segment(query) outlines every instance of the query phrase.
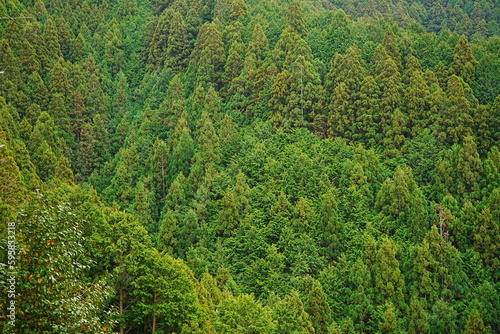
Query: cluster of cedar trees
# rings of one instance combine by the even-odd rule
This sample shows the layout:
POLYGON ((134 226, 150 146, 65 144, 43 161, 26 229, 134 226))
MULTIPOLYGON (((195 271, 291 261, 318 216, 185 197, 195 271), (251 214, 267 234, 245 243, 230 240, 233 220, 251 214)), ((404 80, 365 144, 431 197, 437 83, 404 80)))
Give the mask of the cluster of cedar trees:
MULTIPOLYGON (((0 3, 1 15, 35 17, 31 20, 0 20, 0 118, 0 181, 1 262, 6 262, 7 222, 15 222, 19 254, 16 265, 16 328, 1 320, 0 328, 17 333, 394 333, 492 333, 500 331, 500 153, 496 145, 500 139, 500 52, 499 23, 500 9, 494 1, 364 1, 152 0, 8 0, 0 3)), ((3 319, 9 302, 3 286, 0 301, 3 319)), ((11 271, 1 266, 2 278, 11 271)))

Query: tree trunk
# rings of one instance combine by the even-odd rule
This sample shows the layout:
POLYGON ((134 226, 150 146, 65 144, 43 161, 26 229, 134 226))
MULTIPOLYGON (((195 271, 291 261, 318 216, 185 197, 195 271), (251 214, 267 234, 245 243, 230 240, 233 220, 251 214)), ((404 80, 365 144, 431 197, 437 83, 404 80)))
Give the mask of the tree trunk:
MULTIPOLYGON (((119 312, 120 316, 122 316, 124 312, 124 296, 123 287, 121 283, 119 285, 119 312)), ((124 334, 124 332, 123 323, 120 323, 120 334, 124 334)))
POLYGON ((153 293, 153 311, 152 328, 152 334, 154 334, 156 330, 156 314, 155 309, 157 298, 157 292, 153 293))

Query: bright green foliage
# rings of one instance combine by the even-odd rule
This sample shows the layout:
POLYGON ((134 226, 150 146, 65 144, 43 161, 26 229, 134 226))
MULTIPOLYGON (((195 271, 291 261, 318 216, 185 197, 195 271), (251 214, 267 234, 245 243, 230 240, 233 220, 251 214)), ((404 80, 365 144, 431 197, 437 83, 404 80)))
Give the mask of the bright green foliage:
POLYGON ((294 127, 302 127, 306 125, 306 120, 315 112, 320 110, 324 99, 324 93, 313 65, 302 56, 299 56, 292 65, 291 71, 284 69, 276 78, 271 89, 271 97, 269 101, 269 106, 273 111, 273 115, 270 121, 277 127, 288 129, 294 127))
POLYGON ((440 121, 443 125, 444 131, 446 131, 447 136, 446 141, 455 143, 471 133, 470 127, 472 122, 470 112, 471 106, 465 95, 464 87, 459 77, 452 75, 448 82, 448 100, 447 107, 440 121))
POLYGON ((21 47, 19 51, 19 57, 21 61, 23 66, 23 70, 27 73, 40 71, 40 65, 38 61, 36 60, 35 51, 31 44, 26 40, 22 40, 21 45, 21 47))
POLYGON ((186 113, 186 101, 184 93, 184 87, 180 76, 176 74, 169 83, 165 98, 163 100, 158 109, 153 112, 152 119, 153 124, 160 124, 162 125, 151 129, 159 138, 166 139, 169 129, 174 129, 173 137, 170 142, 175 146, 183 130, 187 125, 188 117, 186 113), (181 123, 181 118, 185 119, 181 123))
POLYGON ((479 312, 479 314, 487 330, 497 331, 499 327, 498 314, 498 310, 497 306, 500 301, 498 293, 490 282, 486 282, 476 288, 476 300, 471 303, 471 308, 476 308, 479 312))
POLYGON ((222 35, 225 47, 226 53, 228 49, 233 43, 244 41, 243 40, 243 31, 244 27, 242 23, 239 21, 235 21, 237 22, 232 22, 223 30, 222 35))
POLYGON ((377 204, 385 218, 381 224, 380 229, 390 235, 403 233, 407 234, 402 236, 408 237, 415 241, 420 240, 427 229, 426 222, 425 200, 422 193, 414 179, 411 170, 407 167, 398 167, 392 179, 387 179, 383 184, 377 196, 377 204), (405 232, 403 231, 407 228, 410 228, 405 232))
POLYGON ((382 62, 380 66, 383 68, 378 78, 381 95, 380 105, 380 112, 376 120, 382 132, 387 133, 392 126, 391 114, 400 107, 401 101, 401 91, 402 87, 401 82, 401 76, 396 63, 392 57, 387 57, 382 62))
POLYGON ((224 82, 227 85, 232 82, 232 80, 239 76, 243 68, 244 62, 244 54, 245 50, 244 48, 244 44, 238 42, 234 42, 231 46, 225 68, 224 82))
POLYGON ((17 207, 25 196, 19 167, 14 159, 13 154, 5 137, 5 133, 0 127, 0 142, 2 146, 0 149, 0 158, 2 162, 2 167, 0 170, 0 178, 1 182, 0 191, 0 208, 1 216, 0 220, 2 224, 1 227, 0 234, 4 239, 7 230, 6 226, 15 213, 17 207))
POLYGON ((294 290, 290 295, 285 296, 285 298, 274 305, 274 318, 277 323, 276 333, 284 334, 287 333, 302 334, 315 333, 315 329, 312 324, 308 313, 304 310, 304 306, 301 300, 300 300, 298 292, 294 290))
POLYGON ((2 50, 1 64, 2 68, 6 75, 7 76, 2 78, 2 81, 6 80, 10 80, 14 84, 19 84, 19 80, 20 70, 16 61, 15 63, 15 56, 8 40, 2 39, 1 42, 2 50))
POLYGON ((227 20, 231 10, 232 0, 216 0, 210 5, 213 6, 213 14, 216 19, 223 24, 226 23, 227 20))
POLYGON ((288 25, 294 29, 299 35, 304 36, 306 33, 306 25, 304 16, 302 10, 301 5, 296 1, 295 1, 290 4, 287 15, 287 21, 288 25))
POLYGON ((248 16, 248 7, 244 0, 233 0, 231 4, 231 11, 229 17, 230 20, 236 20, 248 16))
POLYGON ((225 194, 222 199, 220 217, 218 221, 219 223, 218 229, 220 229, 223 235, 231 235, 234 230, 237 229, 244 220, 245 216, 250 212, 250 204, 248 198, 251 192, 251 190, 246 182, 244 174, 240 171, 236 177, 236 183, 233 189, 227 189, 225 194))
POLYGON ((30 41, 34 48, 37 59, 41 67, 42 73, 47 74, 50 69, 52 68, 51 63, 51 59, 57 59, 57 57, 52 58, 46 46, 41 25, 39 24, 29 22, 26 29, 26 33, 30 35, 30 41))
POLYGON ((482 161, 481 161, 477 152, 477 147, 475 141, 473 137, 465 137, 464 140, 464 144, 461 150, 459 155, 457 167, 460 177, 460 181, 462 181, 462 185, 459 186, 459 192, 461 193, 466 191, 469 192, 476 191, 478 190, 477 186, 478 182, 481 177, 482 161))
POLYGON ((51 50, 51 58, 57 58, 62 57, 62 53, 60 44, 59 43, 58 32, 54 22, 50 17, 46 22, 44 36, 45 44, 48 50, 51 50))
MULTIPOLYGON (((17 332, 199 333, 500 333, 499 290, 500 154, 495 146, 500 138, 500 50, 498 41, 500 13, 494 1, 394 1, 176 0, 50 1, 0 0, 0 16, 17 18, 0 22, 0 223, 19 222, 19 264, 17 323, 17 332), (64 243, 46 234, 68 235, 64 243), (57 264, 57 276, 46 271, 57 264)), ((8 259, 7 224, 0 227, 1 261, 8 259)), ((1 293, 0 307, 5 310, 7 294, 1 293)), ((7 331, 4 311, 0 331, 7 331)))
POLYGON ((234 197, 234 193, 230 191, 226 191, 221 204, 222 208, 220 214, 219 222, 220 226, 219 226, 224 236, 230 236, 234 230, 238 228, 240 219, 239 218, 239 214, 234 197))
POLYGON ((464 331, 463 333, 465 334, 478 333, 486 333, 486 330, 482 319, 477 309, 473 309, 467 318, 464 331))
POLYGON ((222 164, 227 164, 230 158, 237 152, 240 147, 239 145, 240 141, 240 134, 238 130, 237 124, 233 120, 233 118, 229 115, 224 115, 224 116, 220 123, 219 134, 219 139, 221 146, 222 164))
POLYGON ((477 195, 474 193, 478 190, 478 186, 475 180, 479 180, 482 176, 482 162, 477 152, 477 147, 473 137, 468 136, 464 140, 464 145, 461 147, 455 144, 446 154, 445 159, 439 161, 436 167, 435 176, 437 185, 441 188, 441 192, 445 194, 447 193, 463 195, 464 194, 470 194, 473 198, 477 195))
POLYGON ((166 251, 170 254, 172 254, 177 245, 177 240, 176 236, 179 228, 177 218, 175 212, 171 210, 167 210, 162 216, 162 218, 159 223, 160 224, 157 244, 160 251, 166 251))
MULTIPOLYGON (((82 244, 84 240, 80 218, 73 213, 70 207, 61 205, 52 206, 46 198, 34 198, 32 204, 24 209, 13 223, 16 227, 15 267, 9 269, 16 271, 16 318, 14 327, 8 326, 6 321, 1 325, 4 329, 16 333, 54 331, 76 331, 88 330, 97 333, 112 333, 112 314, 106 305, 111 294, 110 288, 105 281, 86 282, 81 279, 88 267, 88 259, 84 253, 85 249, 82 244)), ((5 277, 12 276, 2 267, 5 277)), ((2 295, 2 304, 6 302, 6 295, 2 295)))
POLYGON ((187 27, 182 16, 178 12, 174 12, 170 21, 170 29, 167 42, 168 46, 166 50, 166 64, 172 67, 174 71, 179 72, 185 68, 187 63, 187 58, 190 50, 189 47, 189 36, 187 31, 187 27))
POLYGON ((148 62, 156 66, 160 66, 166 61, 173 61, 169 58, 173 57, 172 50, 182 56, 187 45, 182 43, 187 41, 186 30, 185 24, 182 19, 179 13, 169 8, 162 12, 157 22, 154 33, 149 44, 149 48, 148 62), (166 54, 171 57, 165 57, 166 54))
POLYGON ((275 325, 272 319, 270 307, 262 306, 252 295, 242 294, 238 296, 229 296, 220 303, 218 310, 219 316, 219 320, 215 325, 217 331, 225 333, 233 333, 237 334, 242 333, 275 333, 275 325))
MULTIPOLYGON (((37 103, 45 111, 48 105, 49 93, 43 81, 38 72, 33 72, 28 79, 28 94, 29 98, 34 102, 32 103, 37 103)), ((35 119, 32 119, 31 122, 34 123, 35 119)))
POLYGON ((475 72, 478 66, 478 63, 473 54, 471 46, 466 37, 462 34, 458 43, 455 47, 453 62, 450 70, 451 74, 457 75, 462 77, 464 81, 468 83, 472 83, 474 79, 475 72))
POLYGON ((480 105, 475 109, 473 117, 474 127, 474 131, 477 135, 480 140, 478 144, 478 149, 483 152, 486 152, 487 149, 493 146, 496 128, 496 122, 494 119, 492 124, 490 122, 490 115, 492 114, 492 110, 490 105, 480 105))
POLYGON ((165 198, 165 210, 175 210, 180 211, 183 207, 185 203, 186 199, 185 190, 186 192, 186 183, 185 185, 186 180, 183 173, 179 173, 171 185, 165 198))
POLYGON ((47 10, 43 0, 36 0, 34 3, 33 11, 36 16, 40 18, 41 21, 45 21, 47 18, 47 10))
POLYGON ((137 161, 136 163, 137 155, 137 148, 135 146, 122 150, 118 153, 121 158, 120 163, 116 167, 116 171, 113 178, 111 180, 109 187, 105 190, 111 200, 120 200, 127 208, 131 203, 133 196, 132 189, 130 185, 134 184, 134 176, 136 175, 137 161))
MULTIPOLYGON (((422 71, 418 69, 410 71, 409 76, 409 85, 406 90, 404 96, 405 105, 410 121, 409 127, 413 136, 417 136, 424 129, 430 126, 431 122, 431 116, 428 111, 427 100, 430 93, 430 89, 425 81, 422 71)), ((418 62, 416 58, 414 58, 418 62)))
POLYGON ((204 166, 206 164, 218 164, 221 158, 220 153, 220 146, 219 139, 212 122, 208 112, 204 112, 201 117, 199 123, 199 133, 198 140, 197 151, 194 157, 194 162, 200 166, 204 166))
POLYGON ((364 62, 361 56, 361 51, 357 46, 348 47, 345 57, 337 54, 331 59, 329 72, 326 78, 329 82, 325 87, 330 90, 330 84, 333 88, 344 82, 347 87, 350 94, 357 92, 360 88, 366 71, 364 62))
POLYGON ((64 94, 72 89, 68 80, 68 71, 64 66, 62 58, 57 62, 54 66, 50 74, 50 83, 48 87, 49 92, 54 95, 54 94, 64 94))
POLYGON ((500 248, 500 231, 497 219, 494 219, 489 208, 484 208, 479 214, 475 224, 473 233, 474 243, 474 248, 480 255, 485 266, 495 271, 500 267, 500 263, 497 255, 500 248))
POLYGON ((219 29, 215 23, 205 23, 202 27, 198 36, 194 51, 193 52, 193 61, 196 65, 196 81, 198 84, 209 85, 216 85, 220 84, 221 76, 225 61, 225 56, 224 47, 219 29))
POLYGON ((88 177, 97 165, 98 153, 96 149, 97 147, 97 141, 92 124, 84 123, 81 130, 80 135, 80 139, 78 153, 78 166, 82 177, 88 177))
POLYGON ((432 312, 429 318, 431 332, 437 332, 441 333, 452 334, 457 332, 457 327, 456 323, 457 311, 447 302, 441 299, 436 302, 432 309, 432 312))
POLYGON ((170 158, 170 164, 169 175, 171 180, 177 175, 181 172, 187 175, 191 160, 193 156, 194 152, 194 142, 190 134, 189 128, 185 126, 183 127, 181 136, 179 137, 177 145, 174 148, 172 154, 170 158))
POLYGON ((60 17, 56 19, 56 24, 58 32, 58 42, 59 42, 63 57, 67 59, 71 57, 71 53, 74 43, 75 36, 71 29, 70 25, 67 22, 64 17, 60 17))
MULTIPOLYGON (((203 111, 208 115, 214 119, 214 121, 219 122, 221 117, 221 105, 222 101, 217 91, 213 87, 209 87, 206 93, 205 98, 203 104, 203 111)), ((201 127, 200 125, 204 122, 200 119, 198 126, 201 127)), ((203 112, 202 114, 202 120, 203 118, 203 112)))
POLYGON ((41 145, 33 152, 33 157, 36 162, 35 165, 38 174, 42 180, 47 181, 54 176, 55 171, 57 163, 57 157, 54 153, 49 145, 46 141, 43 141, 41 145))
POLYGON ((408 118, 403 114, 398 107, 390 117, 390 126, 386 130, 385 137, 383 141, 385 148, 385 154, 389 157, 396 157, 400 155, 406 138, 409 136, 408 133, 409 131, 407 126, 408 122, 408 118))
POLYGON ((133 205, 133 212, 137 217, 139 221, 145 226, 148 231, 152 232, 156 232, 156 227, 152 218, 152 210, 154 201, 152 192, 148 189, 148 185, 142 180, 138 182, 133 205))
POLYGON ((137 298, 137 303, 132 307, 130 312, 137 313, 143 320, 146 325, 151 328, 152 333, 164 331, 169 332, 180 332, 181 328, 197 316, 197 297, 194 288, 194 279, 190 270, 181 260, 175 259, 168 255, 164 255, 155 250, 151 250, 146 256, 144 260, 135 268, 132 274, 137 275, 131 283, 133 290, 132 294, 137 298))
POLYGON ((258 64, 265 59, 269 52, 269 42, 263 30, 261 24, 257 23, 254 28, 251 41, 249 45, 249 51, 253 52, 257 60, 258 64))
POLYGON ((399 261, 396 257, 398 252, 397 245, 389 238, 383 238, 381 245, 376 254, 374 270, 373 276, 374 276, 376 296, 376 300, 380 305, 384 299, 386 303, 389 302, 393 305, 388 305, 386 311, 394 307, 390 312, 394 313, 398 310, 402 310, 404 305, 404 299, 403 295, 404 287, 404 278, 401 273, 399 261))
POLYGON ((74 182, 74 175, 71 169, 71 166, 68 159, 64 156, 62 156, 58 159, 54 174, 55 178, 61 182, 62 183, 66 183, 72 185, 74 182))
POLYGON ((158 209, 158 207, 165 197, 167 192, 168 172, 168 148, 165 142, 157 138, 151 150, 151 154, 149 160, 149 167, 152 173, 153 177, 152 184, 153 190, 157 198, 155 202, 158 209))
POLYGON ((334 90, 332 96, 332 101, 329 106, 330 112, 330 117, 328 121, 329 127, 328 134, 333 137, 338 136, 344 136, 348 138, 352 138, 353 128, 354 111, 350 102, 351 97, 349 93, 347 85, 342 81, 334 90))
POLYGON ((108 270, 113 274, 113 282, 117 292, 115 302, 119 315, 118 319, 119 323, 120 331, 126 331, 126 329, 132 327, 138 315, 134 305, 138 302, 137 291, 139 287, 134 288, 133 282, 137 275, 138 266, 144 261, 151 243, 146 231, 132 216, 115 210, 107 211, 108 221, 98 233, 100 238, 104 237, 103 244, 104 247, 96 257, 106 265, 108 270))
POLYGON ((96 149, 98 157, 97 159, 99 167, 101 166, 106 162, 107 162, 110 156, 110 137, 109 132, 104 119, 99 113, 93 119, 93 129, 95 137, 99 139, 96 144, 96 149))
POLYGON ((305 57, 306 60, 311 61, 312 59, 312 50, 304 39, 292 28, 288 26, 282 33, 276 46, 272 52, 273 63, 275 63, 278 68, 289 66, 300 56, 305 57))
POLYGON ((380 91, 374 76, 367 76, 362 83, 359 94, 359 98, 355 103, 357 107, 357 116, 355 122, 355 132, 354 139, 362 141, 368 145, 373 146, 376 142, 375 140, 377 136, 378 126, 376 113, 378 113, 380 101, 380 91))
POLYGON ((382 45, 383 45, 388 56, 392 58, 399 70, 400 72, 402 68, 401 61, 401 56, 399 48, 397 44, 397 39, 392 29, 388 29, 384 37, 384 39, 382 45))
POLYGON ((408 327, 409 333, 429 333, 430 329, 429 328, 428 320, 428 316, 426 311, 421 300, 415 295, 413 295, 410 302, 409 306, 409 310, 408 327))
POLYGON ((105 46, 104 54, 106 61, 106 67, 112 74, 116 74, 124 68, 124 60, 123 62, 124 55, 122 42, 123 38, 122 39, 121 33, 117 25, 116 21, 112 21, 111 25, 104 37, 107 42, 105 46))
POLYGON ((441 301, 437 300, 442 297, 447 299, 451 295, 459 296, 463 293, 464 275, 461 266, 461 261, 457 249, 450 244, 446 239, 445 230, 441 227, 439 231, 437 227, 433 226, 426 236, 422 245, 418 248, 415 260, 415 272, 417 273, 419 281, 415 287, 419 292, 419 296, 425 299, 427 303, 426 308, 437 305, 441 301))
POLYGON ((353 321, 353 326, 359 331, 365 331, 372 328, 372 324, 375 314, 375 309, 373 303, 372 296, 373 286, 372 277, 368 267, 360 258, 351 266, 350 274, 348 282, 353 286, 351 298, 349 299, 350 309, 347 313, 353 321))
POLYGON ((324 250, 329 257, 332 257, 339 254, 342 247, 342 236, 343 228, 341 222, 338 205, 338 200, 336 192, 334 190, 330 190, 321 197, 320 211, 322 228, 319 230, 320 236, 319 234, 320 244, 325 248, 324 250))
MULTIPOLYGON (((101 80, 104 80, 100 77, 103 75, 100 70, 98 66, 95 61, 91 54, 83 63, 84 75, 88 77, 85 84, 85 93, 84 95, 86 103, 87 108, 94 113, 102 113, 107 109, 109 102, 110 98, 108 94, 105 94, 101 80)), ((124 97, 120 106, 122 108, 127 108, 127 102, 124 97)), ((121 96, 118 94, 119 90, 117 90, 117 96, 121 96)))
POLYGON ((394 306, 391 302, 387 302, 379 309, 380 315, 379 314, 380 319, 378 325, 378 329, 377 333, 392 333, 396 332, 398 328, 398 324, 397 311, 394 306))

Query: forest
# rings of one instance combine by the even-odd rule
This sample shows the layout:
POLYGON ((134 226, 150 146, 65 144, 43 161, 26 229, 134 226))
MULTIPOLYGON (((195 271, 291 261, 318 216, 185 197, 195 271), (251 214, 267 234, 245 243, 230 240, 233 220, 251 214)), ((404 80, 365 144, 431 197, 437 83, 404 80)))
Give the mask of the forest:
POLYGON ((4 333, 300 334, 377 333, 500 333, 500 1, 489 0, 0 0, 0 331, 4 333))

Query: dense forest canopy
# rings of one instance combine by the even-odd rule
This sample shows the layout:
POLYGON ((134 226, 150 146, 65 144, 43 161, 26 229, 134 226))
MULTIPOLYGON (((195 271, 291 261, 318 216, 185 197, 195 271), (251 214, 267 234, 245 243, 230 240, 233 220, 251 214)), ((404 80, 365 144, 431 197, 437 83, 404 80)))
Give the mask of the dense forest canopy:
POLYGON ((0 5, 0 153, 1 331, 16 333, 404 333, 499 333, 500 325, 500 4, 493 0, 397 0, 1 0, 0 5))

